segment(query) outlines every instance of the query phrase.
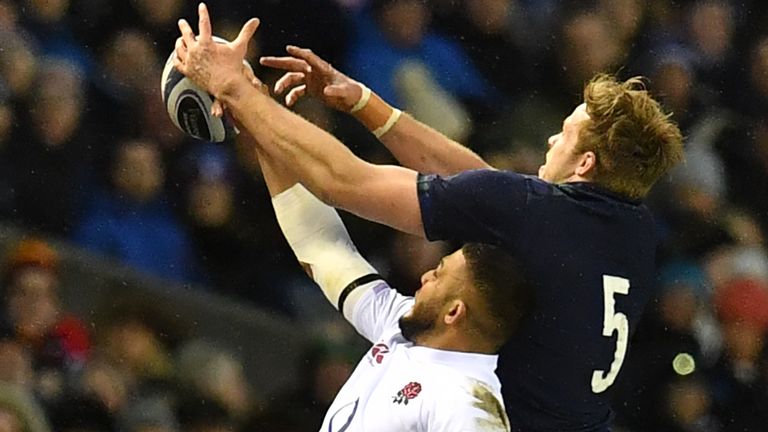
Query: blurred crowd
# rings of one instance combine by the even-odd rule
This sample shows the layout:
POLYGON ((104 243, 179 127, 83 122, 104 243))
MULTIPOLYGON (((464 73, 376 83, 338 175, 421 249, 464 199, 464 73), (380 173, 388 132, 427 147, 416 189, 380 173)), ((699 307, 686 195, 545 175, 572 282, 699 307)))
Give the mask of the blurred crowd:
MULTIPOLYGON (((323 340, 307 348, 300 387, 259 402, 242 378, 242 360, 206 341, 163 338, 163 323, 144 311, 127 309, 99 326, 65 313, 57 299, 58 257, 42 238, 68 242, 166 281, 180 290, 201 289, 303 320, 324 300, 302 273, 278 230, 254 153, 236 142, 218 145, 187 139, 170 123, 159 93, 161 70, 175 42, 179 16, 195 22, 194 3, 177 0, 0 0, 0 218, 23 228, 33 236, 13 247, 2 264, 0 364, 0 431, 136 431, 317 430, 324 411, 361 354, 354 344, 323 340)), ((310 48, 399 107, 478 152, 496 167, 534 174, 543 159, 547 137, 559 131, 562 120, 580 101, 583 83, 597 72, 647 76, 648 87, 673 114, 686 136, 686 162, 663 180, 649 199, 659 230, 658 295, 647 311, 614 389, 617 431, 763 431, 768 423, 768 248, 768 30, 768 3, 754 0, 251 0, 210 0, 215 33, 231 39, 248 16, 263 19, 248 57, 260 77, 272 84, 280 74, 258 67, 258 55, 281 55, 288 43, 310 48)), ((357 245, 392 284, 407 293, 418 286, 419 276, 455 244, 431 243, 344 215, 357 245)), ((303 116, 341 138, 354 152, 374 162, 393 162, 384 149, 360 124, 309 99, 295 107, 303 116)))

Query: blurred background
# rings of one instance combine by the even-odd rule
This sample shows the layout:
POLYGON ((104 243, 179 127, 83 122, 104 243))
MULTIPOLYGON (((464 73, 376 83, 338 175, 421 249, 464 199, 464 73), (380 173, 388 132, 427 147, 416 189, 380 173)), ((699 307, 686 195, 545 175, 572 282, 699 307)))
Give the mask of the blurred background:
MULTIPOLYGON (((0 0, 0 292, 0 431, 317 431, 325 410, 368 346, 337 315, 299 268, 278 229, 257 164, 247 149, 235 143, 218 145, 186 139, 170 122, 159 95, 160 72, 177 36, 176 20, 182 16, 196 23, 195 2, 180 0, 0 0)), ((768 317, 768 79, 768 1, 683 0, 209 0, 216 34, 232 38, 249 16, 263 19, 249 55, 255 67, 259 55, 281 55, 287 43, 307 46, 396 105, 480 153, 496 167, 534 174, 543 159, 547 136, 558 132, 563 118, 580 102, 582 85, 597 71, 648 77, 649 88, 673 114, 686 136, 686 162, 662 181, 649 200, 659 227, 658 295, 648 307, 613 392, 617 431, 765 431, 768 423, 768 359, 765 341, 768 317)), ((344 214, 354 240, 390 283, 407 294, 418 287, 418 277, 456 244, 429 243, 344 214)), ((349 118, 307 99, 295 107, 304 117, 339 136, 355 153, 375 162, 394 162, 369 133, 349 118)), ((257 74, 271 84, 280 74, 257 68, 257 74)))

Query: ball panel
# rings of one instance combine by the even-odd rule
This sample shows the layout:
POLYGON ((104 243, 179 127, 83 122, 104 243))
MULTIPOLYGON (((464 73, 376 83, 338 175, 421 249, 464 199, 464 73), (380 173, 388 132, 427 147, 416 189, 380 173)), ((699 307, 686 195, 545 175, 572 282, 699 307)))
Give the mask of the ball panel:
POLYGON ((168 79, 171 73, 174 72, 178 73, 178 71, 173 65, 173 60, 175 56, 175 51, 176 50, 172 51, 164 65, 163 71, 161 77, 161 94, 163 98, 163 102, 167 100, 166 94, 165 94, 167 86, 168 79))
POLYGON ((210 141, 211 139, 211 134, 207 118, 207 116, 204 111, 205 104, 198 93, 192 90, 188 89, 181 92, 177 100, 175 110, 177 114, 176 122, 181 126, 182 130, 197 138, 210 141))
MULTIPOLYGON (((165 64, 161 77, 161 95, 169 115, 175 126, 187 134, 198 139, 214 142, 222 142, 236 134, 234 127, 224 119, 216 117, 210 114, 213 97, 181 73, 173 65, 173 60, 176 52, 172 51, 165 64)), ((214 36, 214 40, 218 43, 227 43, 224 39, 214 36)), ((244 60, 245 65, 251 66, 244 60)))

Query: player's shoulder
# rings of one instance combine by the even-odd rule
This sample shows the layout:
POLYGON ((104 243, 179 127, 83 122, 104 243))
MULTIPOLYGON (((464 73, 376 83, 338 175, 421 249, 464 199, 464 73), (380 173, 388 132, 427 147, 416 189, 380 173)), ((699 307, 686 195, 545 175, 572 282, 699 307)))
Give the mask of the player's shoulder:
POLYGON ((460 431, 467 430, 508 431, 510 427, 500 392, 493 384, 458 374, 449 374, 432 387, 432 396, 425 399, 428 404, 430 430, 451 430, 460 431))
POLYGON ((445 183, 453 185, 493 184, 501 186, 524 185, 531 183, 536 183, 546 187, 548 183, 534 176, 503 170, 498 170, 491 168, 482 168, 463 171, 452 175, 424 174, 418 176, 418 184, 445 183))

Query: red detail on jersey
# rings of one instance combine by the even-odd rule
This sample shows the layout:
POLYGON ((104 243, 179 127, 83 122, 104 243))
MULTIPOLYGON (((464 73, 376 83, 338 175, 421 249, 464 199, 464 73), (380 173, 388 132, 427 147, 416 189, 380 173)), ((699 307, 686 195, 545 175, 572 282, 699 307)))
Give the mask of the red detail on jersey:
POLYGON ((387 345, 382 343, 377 343, 379 344, 374 345, 371 351, 371 355, 374 360, 379 364, 381 364, 384 358, 385 354, 389 353, 389 349, 387 345))
POLYGON ((422 387, 420 383, 416 382, 410 382, 401 390, 393 398, 393 403, 395 403, 407 405, 409 400, 416 398, 420 394, 422 387))

